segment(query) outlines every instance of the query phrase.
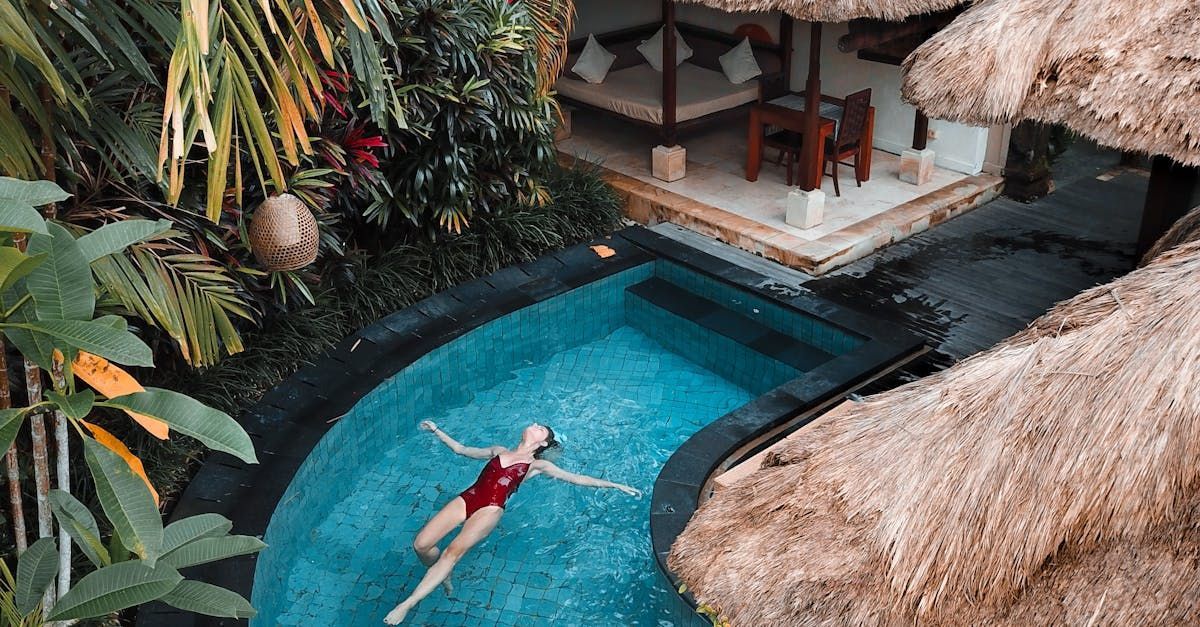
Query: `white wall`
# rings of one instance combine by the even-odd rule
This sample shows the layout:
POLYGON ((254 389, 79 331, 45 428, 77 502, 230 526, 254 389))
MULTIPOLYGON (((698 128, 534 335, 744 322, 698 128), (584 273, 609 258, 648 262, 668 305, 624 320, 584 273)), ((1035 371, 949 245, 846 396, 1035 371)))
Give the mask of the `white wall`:
MULTIPOLYGON (((867 87, 872 88, 872 104, 876 109, 873 144, 875 148, 897 154, 912 145, 915 109, 900 99, 901 73, 898 66, 857 59, 857 54, 840 52, 837 48, 837 40, 848 33, 848 24, 823 24, 821 54, 821 92, 840 97, 867 87)), ((937 132, 937 139, 928 140, 928 147, 936 152, 936 165, 959 172, 977 174, 983 169, 988 142, 988 129, 935 120, 930 120, 930 130, 937 132)), ((792 86, 795 91, 803 90, 807 76, 811 28, 809 24, 798 22, 795 29, 792 86)))
MULTIPOLYGON (((891 65, 861 60, 853 53, 842 53, 837 48, 837 39, 848 33, 848 24, 823 25, 821 76, 823 93, 842 96, 868 87, 872 88, 872 104, 876 109, 873 146, 878 149, 897 154, 911 146, 915 109, 900 100, 900 67, 891 65)), ((988 148, 989 133, 987 128, 972 127, 931 119, 929 128, 937 133, 937 138, 928 141, 928 147, 935 151, 937 166, 975 175, 983 169, 988 148)), ((651 0, 576 0, 577 20, 573 38, 649 23, 660 19, 662 3, 651 0)), ((731 14, 692 4, 678 4, 677 19, 701 26, 731 32, 739 25, 750 22, 762 24, 774 37, 778 37, 779 13, 731 14)), ((802 91, 807 75, 810 26, 803 22, 795 22, 792 89, 802 91)))

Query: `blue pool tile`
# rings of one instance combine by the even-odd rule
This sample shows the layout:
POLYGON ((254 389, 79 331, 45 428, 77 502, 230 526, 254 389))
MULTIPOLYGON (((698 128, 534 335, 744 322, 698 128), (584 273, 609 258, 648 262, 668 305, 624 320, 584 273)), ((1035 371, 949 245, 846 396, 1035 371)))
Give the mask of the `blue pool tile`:
MULTIPOLYGON (((438 509, 474 480, 482 462, 457 457, 416 425, 427 418, 468 444, 510 444, 529 421, 549 422, 561 434, 564 446, 559 463, 570 470, 622 480, 649 493, 660 464, 691 434, 775 384, 796 375, 791 368, 664 312, 629 301, 624 288, 657 275, 798 339, 806 333, 844 351, 855 340, 828 323, 800 316, 758 298, 665 262, 654 262, 611 276, 481 326, 419 359, 360 401, 318 444, 281 500, 265 537, 270 547, 259 560, 253 602, 260 612, 253 625, 373 625, 415 586, 425 571, 409 547, 416 532, 438 509)), ((649 503, 609 490, 594 490, 536 477, 514 495, 497 530, 463 559, 454 575, 458 592, 450 599, 437 590, 414 611, 413 624, 480 625, 609 624, 690 626, 704 624, 659 583, 648 541, 649 503)))

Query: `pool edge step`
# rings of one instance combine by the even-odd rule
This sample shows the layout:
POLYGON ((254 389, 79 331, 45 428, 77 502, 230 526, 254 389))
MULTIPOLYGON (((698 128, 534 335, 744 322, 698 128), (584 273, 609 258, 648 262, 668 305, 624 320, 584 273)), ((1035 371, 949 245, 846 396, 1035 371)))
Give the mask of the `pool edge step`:
POLYGON ((834 358, 831 354, 788 335, 660 278, 654 277, 625 288, 627 293, 768 357, 797 369, 802 372, 806 372, 834 358))

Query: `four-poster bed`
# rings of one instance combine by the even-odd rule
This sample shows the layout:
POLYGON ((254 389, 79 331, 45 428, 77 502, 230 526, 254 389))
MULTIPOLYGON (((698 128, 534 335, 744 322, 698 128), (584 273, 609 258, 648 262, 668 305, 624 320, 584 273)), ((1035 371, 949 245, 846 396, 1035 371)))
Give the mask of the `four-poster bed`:
POLYGON ((729 33, 676 21, 674 0, 663 0, 662 21, 606 33, 594 33, 596 41, 616 57, 607 77, 601 84, 593 84, 574 76, 570 69, 587 43, 587 35, 568 43, 567 70, 556 84, 559 99, 575 107, 599 111, 639 125, 656 128, 666 146, 675 146, 679 133, 746 113, 749 104, 788 94, 792 52, 792 18, 785 14, 781 19, 777 43, 760 25, 746 24, 729 33), (762 75, 740 84, 732 84, 722 71, 719 58, 747 38, 762 75), (636 47, 649 38, 662 28, 662 73, 651 68, 636 47), (676 29, 694 53, 682 63, 676 63, 676 29))

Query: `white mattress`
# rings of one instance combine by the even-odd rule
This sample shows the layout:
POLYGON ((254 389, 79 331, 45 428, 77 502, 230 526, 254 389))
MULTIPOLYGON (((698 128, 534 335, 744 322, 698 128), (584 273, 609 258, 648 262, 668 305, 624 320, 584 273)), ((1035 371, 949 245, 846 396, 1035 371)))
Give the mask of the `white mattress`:
MULTIPOLYGON (((643 64, 609 73, 604 82, 597 85, 565 75, 556 82, 556 91, 561 95, 633 118, 656 124, 662 124, 662 75, 647 64, 643 64)), ((722 72, 713 71, 685 62, 678 67, 676 121, 681 122, 755 101, 759 94, 759 82, 754 80, 738 85, 732 84, 722 72)))

